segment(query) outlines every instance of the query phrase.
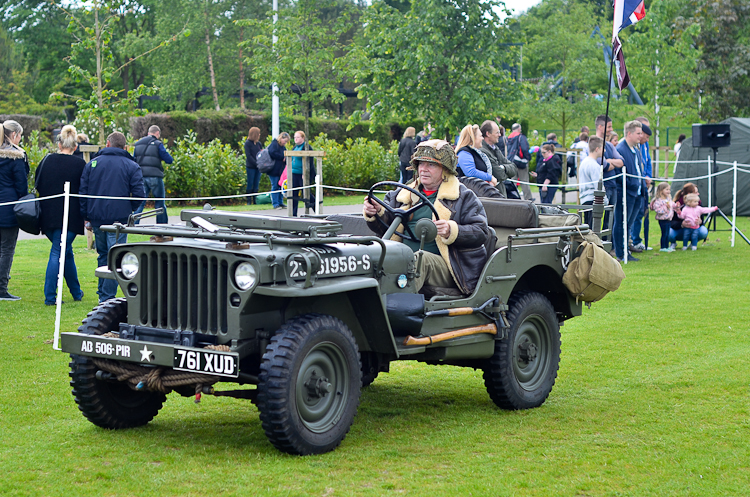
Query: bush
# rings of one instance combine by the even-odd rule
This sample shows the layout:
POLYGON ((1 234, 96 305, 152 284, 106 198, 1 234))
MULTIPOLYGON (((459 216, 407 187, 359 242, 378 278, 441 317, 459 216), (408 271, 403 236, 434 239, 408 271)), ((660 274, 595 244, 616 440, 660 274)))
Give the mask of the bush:
POLYGON ((195 132, 191 130, 184 137, 175 140, 170 152, 174 159, 173 164, 164 164, 165 174, 164 179, 167 197, 196 197, 234 195, 245 192, 246 178, 244 163, 244 157, 239 154, 228 145, 215 140, 205 144, 198 143, 195 132))
POLYGON ((321 134, 310 143, 314 149, 326 151, 326 155, 323 159, 323 182, 328 185, 348 188, 369 189, 372 184, 381 181, 397 179, 399 174, 399 163, 397 154, 398 142, 392 141, 389 149, 383 148, 378 142, 359 138, 353 140, 349 138, 342 144, 328 138, 327 134, 321 134))

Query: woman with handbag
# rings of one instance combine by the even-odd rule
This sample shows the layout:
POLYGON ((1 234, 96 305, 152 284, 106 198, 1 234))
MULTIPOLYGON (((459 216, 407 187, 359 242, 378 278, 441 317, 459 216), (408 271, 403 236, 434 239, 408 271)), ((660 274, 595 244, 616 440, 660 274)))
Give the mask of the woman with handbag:
MULTIPOLYGON (((16 201, 28 193, 27 180, 29 168, 25 152, 19 145, 23 135, 23 128, 17 121, 9 120, 0 125, 0 203, 16 201)), ((0 300, 15 301, 21 298, 8 293, 8 285, 19 229, 14 212, 13 205, 0 206, 0 300)))
MULTIPOLYGON (((63 193, 65 183, 70 182, 70 194, 79 194, 80 180, 85 164, 83 159, 74 155, 77 145, 77 130, 71 125, 66 125, 62 129, 58 139, 58 153, 47 155, 36 169, 35 184, 40 197, 46 197, 63 193)), ((40 201, 41 209, 40 224, 42 232, 52 243, 46 273, 44 288, 45 304, 50 306, 56 304, 57 279, 59 267, 63 221, 64 197, 40 201)), ((79 197, 70 197, 67 227, 64 273, 66 283, 75 301, 82 301, 83 293, 78 278, 73 252, 72 244, 77 235, 84 235, 84 221, 81 215, 79 197)))

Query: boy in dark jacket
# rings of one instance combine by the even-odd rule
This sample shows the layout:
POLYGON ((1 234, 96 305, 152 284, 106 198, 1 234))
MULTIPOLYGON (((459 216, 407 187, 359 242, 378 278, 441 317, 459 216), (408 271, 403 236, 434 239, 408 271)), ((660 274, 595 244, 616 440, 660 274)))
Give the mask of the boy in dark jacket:
MULTIPOLYGON (((119 222, 125 224, 130 214, 139 207, 145 195, 143 179, 141 168, 126 150, 126 138, 122 133, 116 132, 109 135, 106 143, 107 147, 101 150, 98 156, 86 165, 81 176, 80 195, 88 195, 114 197, 132 197, 133 200, 93 199, 80 197, 81 213, 86 223, 86 228, 94 232, 99 266, 107 266, 107 253, 114 244, 127 242, 127 234, 120 234, 119 239, 115 233, 107 233, 100 230, 101 226, 119 222)), ((118 286, 116 280, 100 279, 98 286, 99 301, 102 302, 115 297, 118 286)))

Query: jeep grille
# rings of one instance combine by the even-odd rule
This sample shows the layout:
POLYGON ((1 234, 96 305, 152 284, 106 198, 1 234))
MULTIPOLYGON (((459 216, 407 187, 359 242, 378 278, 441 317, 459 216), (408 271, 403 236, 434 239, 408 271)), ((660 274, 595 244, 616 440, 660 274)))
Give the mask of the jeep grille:
POLYGON ((180 330, 189 330, 209 334, 227 331, 227 299, 228 263, 215 256, 179 254, 151 251, 141 255, 141 283, 138 295, 140 303, 140 323, 147 326, 180 330))

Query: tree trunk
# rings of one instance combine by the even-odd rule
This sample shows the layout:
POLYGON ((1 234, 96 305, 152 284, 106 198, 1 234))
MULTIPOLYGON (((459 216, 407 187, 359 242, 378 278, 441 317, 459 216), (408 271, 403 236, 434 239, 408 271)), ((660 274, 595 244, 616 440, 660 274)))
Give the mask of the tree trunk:
POLYGON ((216 111, 220 111, 218 96, 216 85, 215 75, 211 52, 210 39, 210 35, 208 19, 208 13, 206 10, 204 13, 206 18, 205 35, 206 36, 205 40, 207 47, 208 60, 211 84, 214 102, 216 111))
MULTIPOLYGON (((94 10, 95 27, 97 79, 97 97, 100 110, 104 108, 103 98, 102 77, 102 55, 101 51, 102 47, 102 32, 98 17, 99 10, 97 6, 94 10)), ((105 144, 104 118, 100 114, 98 117, 99 139, 99 145, 104 146, 105 144)))
POLYGON ((240 28, 240 35, 239 39, 240 43, 239 52, 240 86, 239 91, 240 89, 239 99, 240 97, 240 108, 245 111, 244 88, 244 83, 245 75, 244 77, 243 55, 243 51, 241 45, 243 41, 244 28, 240 28))

